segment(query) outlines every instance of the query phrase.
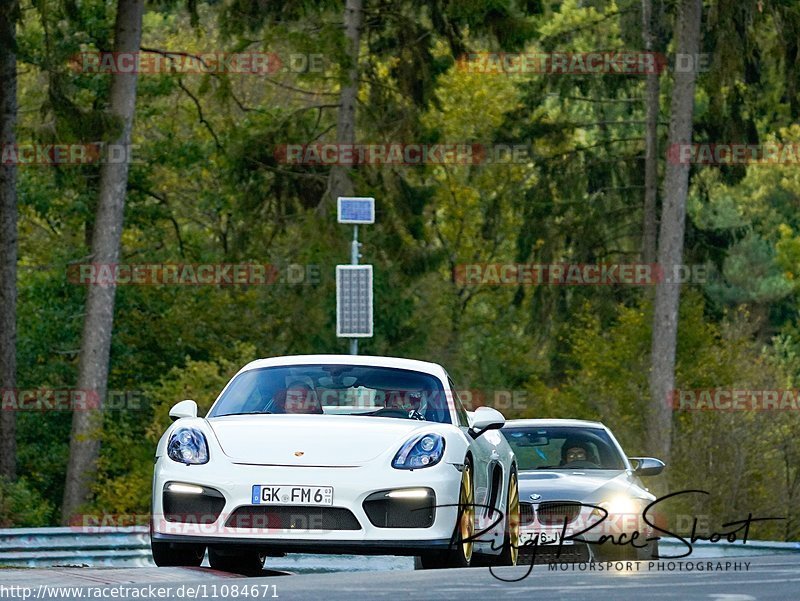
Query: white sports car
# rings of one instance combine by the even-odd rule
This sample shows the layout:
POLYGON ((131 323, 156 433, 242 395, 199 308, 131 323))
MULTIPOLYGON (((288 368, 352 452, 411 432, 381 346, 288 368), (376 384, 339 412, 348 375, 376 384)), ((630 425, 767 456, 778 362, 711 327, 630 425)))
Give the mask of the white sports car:
POLYGON ((244 573, 258 573, 266 556, 297 552, 414 555, 422 567, 468 566, 472 563, 511 565, 516 564, 519 532, 519 506, 515 455, 498 429, 506 422, 500 413, 486 406, 467 413, 457 396, 452 382, 441 365, 408 359, 362 356, 312 355, 261 359, 248 364, 230 380, 205 417, 198 417, 195 401, 178 402, 169 413, 174 420, 157 445, 153 485, 151 535, 152 553, 157 566, 199 565, 207 548, 211 567, 244 573))

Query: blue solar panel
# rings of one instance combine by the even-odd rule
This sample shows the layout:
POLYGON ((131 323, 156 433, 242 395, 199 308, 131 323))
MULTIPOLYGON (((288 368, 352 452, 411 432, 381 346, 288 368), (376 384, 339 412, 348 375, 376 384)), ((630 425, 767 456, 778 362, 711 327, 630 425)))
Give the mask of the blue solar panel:
POLYGON ((345 266, 339 265, 336 270, 337 314, 337 337, 371 337, 373 333, 373 305, 372 282, 372 265, 345 266))
POLYGON ((369 224, 374 223, 375 216, 374 203, 374 198, 340 197, 338 200, 338 223, 369 224))

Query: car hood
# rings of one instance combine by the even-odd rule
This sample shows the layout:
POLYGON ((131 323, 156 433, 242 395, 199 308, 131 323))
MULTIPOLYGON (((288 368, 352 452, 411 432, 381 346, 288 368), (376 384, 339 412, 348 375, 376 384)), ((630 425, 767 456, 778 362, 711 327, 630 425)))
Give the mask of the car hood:
POLYGON ((520 502, 538 502, 554 500, 570 500, 584 502, 598 502, 612 496, 629 492, 633 485, 626 472, 617 470, 590 470, 576 471, 521 471, 519 477, 519 488, 520 502), (539 495, 539 498, 531 498, 531 495, 539 495))
POLYGON ((405 441, 417 431, 421 433, 433 430, 431 422, 394 418, 329 415, 244 415, 212 418, 207 420, 225 454, 234 462, 261 465, 314 466, 348 467, 362 465, 387 452, 396 452, 405 441))

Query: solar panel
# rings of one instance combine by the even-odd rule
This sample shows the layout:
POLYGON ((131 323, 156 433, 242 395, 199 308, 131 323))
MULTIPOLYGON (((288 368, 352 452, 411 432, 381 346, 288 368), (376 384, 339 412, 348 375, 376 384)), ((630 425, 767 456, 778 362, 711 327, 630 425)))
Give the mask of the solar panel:
POLYGON ((338 222, 346 224, 371 224, 375 222, 375 209, 374 198, 370 197, 338 197, 338 222))
POLYGON ((336 271, 337 323, 337 337, 357 338, 373 336, 373 293, 372 284, 373 276, 372 265, 337 265, 336 271))

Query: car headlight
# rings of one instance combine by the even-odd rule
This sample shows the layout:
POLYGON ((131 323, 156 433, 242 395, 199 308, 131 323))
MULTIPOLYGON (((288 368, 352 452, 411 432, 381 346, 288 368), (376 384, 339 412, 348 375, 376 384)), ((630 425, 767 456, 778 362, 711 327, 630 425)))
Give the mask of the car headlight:
POLYGON ((184 427, 176 429, 170 436, 167 447, 167 453, 169 458, 177 462, 189 465, 204 464, 208 462, 209 456, 207 443, 204 434, 197 429, 184 427))
MULTIPOLYGON (((635 499, 627 496, 618 496, 606 501, 599 502, 598 506, 606 510, 609 515, 635 515, 639 513, 641 509, 639 502, 635 499)), ((598 509, 593 509, 592 513, 596 515, 603 515, 598 509)))
POLYGON ((444 453, 445 443, 444 438, 440 435, 432 433, 418 436, 408 440, 397 453, 392 462, 392 467, 399 469, 416 469, 430 467, 438 463, 442 458, 444 453))

